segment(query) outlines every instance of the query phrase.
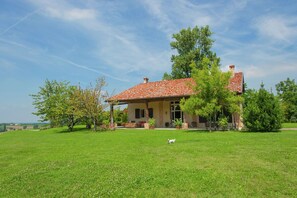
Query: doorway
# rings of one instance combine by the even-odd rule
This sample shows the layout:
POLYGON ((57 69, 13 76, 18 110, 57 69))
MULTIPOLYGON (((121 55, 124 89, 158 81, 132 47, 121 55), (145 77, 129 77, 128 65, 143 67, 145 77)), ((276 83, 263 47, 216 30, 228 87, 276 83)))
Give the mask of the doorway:
POLYGON ((172 120, 179 119, 181 118, 183 122, 183 113, 180 107, 180 102, 178 101, 173 101, 170 103, 171 119, 172 120))

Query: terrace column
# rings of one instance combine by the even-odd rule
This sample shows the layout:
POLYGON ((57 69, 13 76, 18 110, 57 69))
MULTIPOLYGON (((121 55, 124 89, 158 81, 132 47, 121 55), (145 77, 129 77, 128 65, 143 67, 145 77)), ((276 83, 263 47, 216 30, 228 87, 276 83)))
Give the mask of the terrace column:
POLYGON ((145 113, 146 123, 148 123, 149 117, 148 103, 148 101, 145 101, 145 113))
POLYGON ((110 104, 110 128, 114 128, 114 124, 113 113, 113 104, 110 104))

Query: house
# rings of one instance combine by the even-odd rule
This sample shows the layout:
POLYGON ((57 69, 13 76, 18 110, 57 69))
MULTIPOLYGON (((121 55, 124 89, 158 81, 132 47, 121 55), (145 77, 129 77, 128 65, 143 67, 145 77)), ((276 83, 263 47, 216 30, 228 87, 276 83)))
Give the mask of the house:
MULTIPOLYGON (((172 126, 172 120, 181 118, 186 125, 185 126, 196 128, 206 128, 206 120, 201 117, 184 113, 179 106, 180 99, 189 97, 194 93, 188 84, 193 84, 195 83, 193 79, 189 78, 170 80, 166 80, 154 82, 149 82, 149 78, 144 78, 143 82, 112 97, 107 100, 110 104, 111 110, 111 115, 113 114, 113 105, 115 104, 119 105, 124 104, 128 104, 128 119, 130 123, 127 127, 141 127, 147 122, 149 118, 155 118, 156 122, 156 127, 159 127, 163 128, 172 126)), ((244 92, 244 78, 242 72, 235 72, 235 66, 230 64, 229 69, 232 74, 229 85, 229 89, 235 92, 239 95, 244 92)), ((239 114, 233 114, 229 122, 233 124, 240 129, 243 125, 239 114)), ((111 117, 111 122, 113 125, 113 118, 111 117)))

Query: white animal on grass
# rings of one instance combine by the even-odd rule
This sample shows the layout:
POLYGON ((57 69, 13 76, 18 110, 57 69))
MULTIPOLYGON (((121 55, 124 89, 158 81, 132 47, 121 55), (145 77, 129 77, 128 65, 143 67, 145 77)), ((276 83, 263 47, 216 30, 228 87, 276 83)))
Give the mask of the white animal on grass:
POLYGON ((170 144, 175 143, 176 139, 168 139, 168 144, 170 144))

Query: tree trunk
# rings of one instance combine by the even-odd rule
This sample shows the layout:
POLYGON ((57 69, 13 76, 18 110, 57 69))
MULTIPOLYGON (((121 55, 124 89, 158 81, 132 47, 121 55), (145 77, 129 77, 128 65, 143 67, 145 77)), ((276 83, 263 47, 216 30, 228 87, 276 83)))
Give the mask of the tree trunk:
POLYGON ((73 131, 73 129, 75 124, 74 121, 75 123, 74 118, 72 114, 69 119, 68 129, 69 131, 73 131))
POLYGON ((94 129, 94 131, 97 131, 96 120, 97 119, 93 119, 94 129))
POLYGON ((209 132, 213 131, 212 130, 212 125, 211 116, 208 121, 209 125, 209 132))
POLYGON ((113 129, 114 128, 114 124, 113 111, 113 104, 110 104, 110 128, 113 129))

